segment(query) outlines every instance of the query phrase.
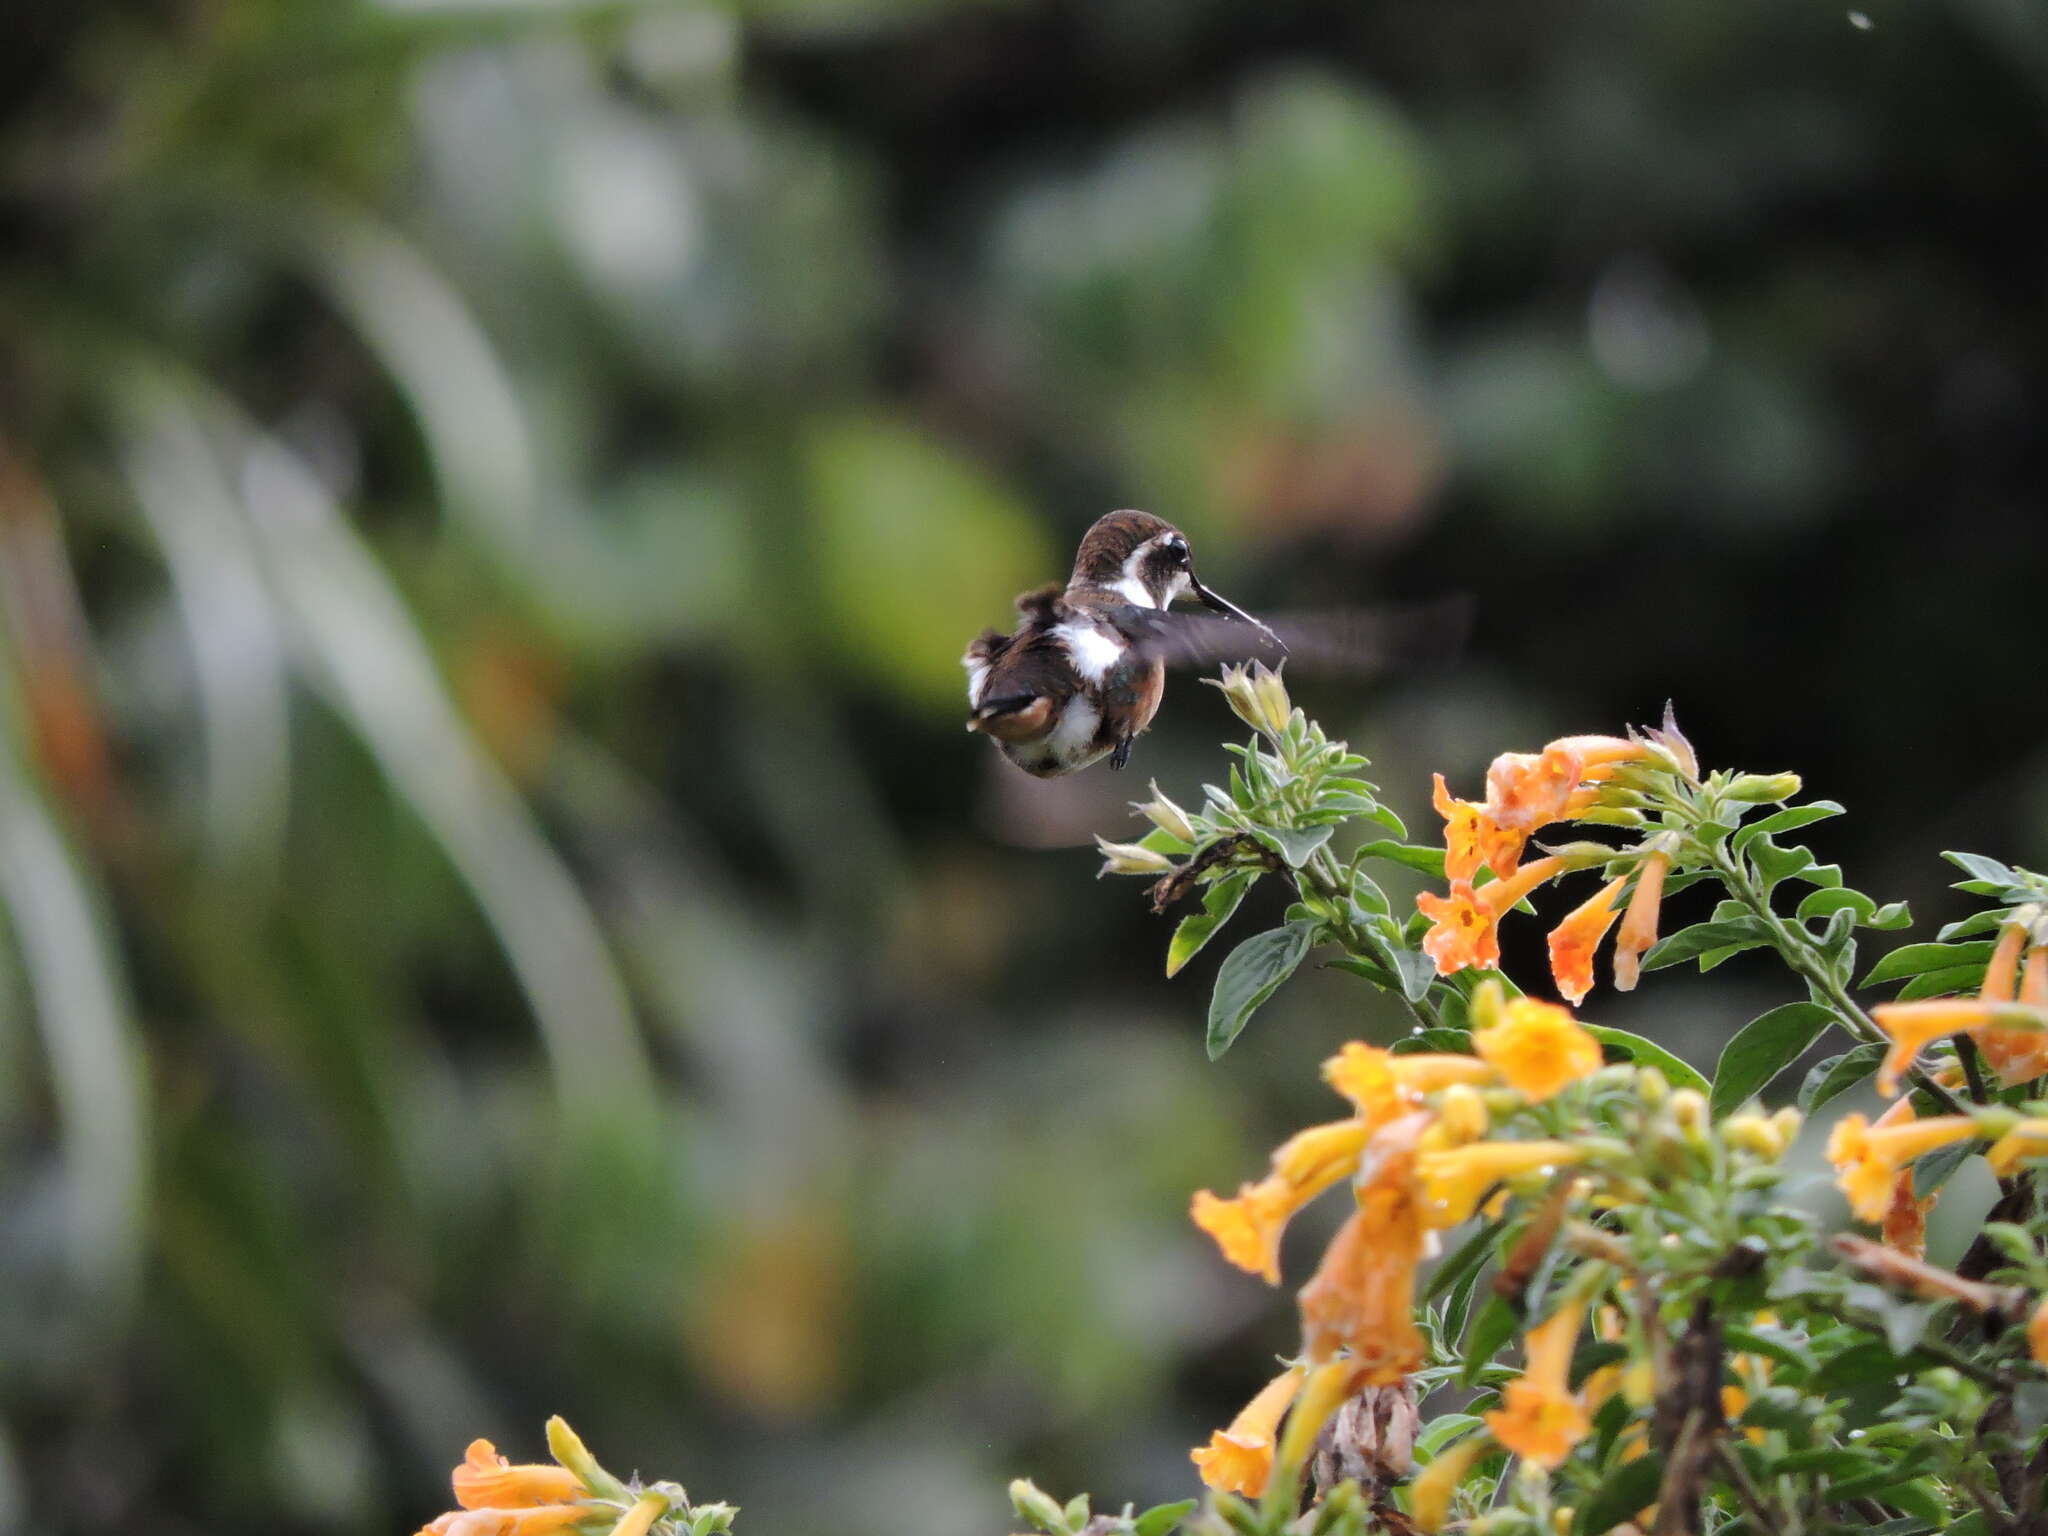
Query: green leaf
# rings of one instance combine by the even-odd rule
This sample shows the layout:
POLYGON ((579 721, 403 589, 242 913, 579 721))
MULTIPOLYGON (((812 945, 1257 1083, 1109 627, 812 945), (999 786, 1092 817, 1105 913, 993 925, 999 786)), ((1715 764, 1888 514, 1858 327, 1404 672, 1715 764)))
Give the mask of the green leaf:
POLYGON ((1791 1002, 1771 1010, 1746 1025, 1724 1048, 1717 1064, 1710 1100, 1714 1118, 1721 1118, 1762 1089, 1812 1045, 1834 1020, 1829 1010, 1810 1002, 1791 1002))
POLYGON ((1396 992, 1401 991, 1401 983, 1398 977, 1374 960, 1349 954, 1327 961, 1327 967, 1347 971, 1363 978, 1385 991, 1396 992))
POLYGON ((1884 955, 1863 978, 1862 985, 1868 986, 1900 979, 1939 969, 1956 967, 1966 963, 1981 964, 1988 959, 1994 947, 1993 941, 1980 940, 1957 944, 1929 942, 1904 945, 1884 955))
POLYGON ((1664 1457, 1651 1455, 1623 1463, 1604 1472, 1597 1490, 1580 1507, 1574 1528, 1578 1536, 1598 1536, 1629 1520, 1641 1509, 1656 1502, 1665 1467, 1664 1457))
POLYGON ((1937 940, 1948 941, 1982 933, 1993 933, 2005 925, 2014 909, 2008 905, 1981 911, 1946 925, 1937 932, 1937 940))
POLYGON ((1411 1002, 1418 1002, 1426 996, 1437 975, 1435 964, 1431 957, 1421 951, 1392 946, 1388 946, 1383 953, 1400 977, 1402 994, 1411 1002))
POLYGON ((1980 965, 1964 965, 1926 972, 1910 979, 1897 994, 1897 1001, 1909 1001, 1976 991, 1982 982, 1984 967, 1980 965))
POLYGON ((1300 869, 1315 852, 1328 843, 1336 828, 1331 823, 1309 827, 1263 827, 1254 829, 1253 835, 1280 855, 1290 868, 1300 869))
POLYGON ((1642 1066, 1654 1066, 1661 1071, 1673 1087, 1690 1088, 1706 1094, 1710 1086, 1705 1078, 1693 1067, 1660 1045, 1627 1031, 1609 1027, 1588 1024, 1584 1026, 1610 1054, 1631 1060, 1642 1066))
POLYGON ((1884 1465, 1882 1458, 1871 1452, 1834 1447, 1789 1452, 1772 1462, 1773 1472, 1790 1475, 1815 1474, 1832 1479, 1867 1475, 1884 1465))
POLYGON ((1904 901, 1883 904, 1870 916, 1863 920, 1863 926, 1881 930, 1896 930, 1910 927, 1913 921, 1909 905, 1904 901))
POLYGON ((1248 871, 1231 875, 1208 886, 1202 897, 1203 911, 1189 915, 1180 922, 1170 942, 1165 971, 1166 977, 1174 977, 1194 955, 1199 952, 1230 918, 1257 877, 1256 873, 1248 871))
POLYGON ((1470 1336, 1466 1343, 1464 1368, 1461 1383, 1470 1387, 1477 1379, 1479 1372, 1492 1363, 1494 1358, 1521 1326, 1521 1316, 1503 1297, 1490 1296, 1472 1323, 1470 1336))
POLYGON ((1853 910, 1858 923, 1866 922, 1877 910, 1877 903, 1864 893, 1844 887, 1822 887, 1811 892, 1799 903, 1795 915, 1802 920, 1831 916, 1837 910, 1853 910))
POLYGON ((1414 1447, 1424 1464, 1431 1460, 1452 1441, 1470 1430, 1480 1427, 1485 1421, 1478 1416, 1462 1413, 1448 1413, 1432 1420, 1415 1436, 1414 1447))
POLYGON ((1646 971, 1661 969, 1724 948, 1745 949, 1771 943, 1771 930, 1759 919, 1753 916, 1727 921, 1696 924, 1673 933, 1654 946, 1643 958, 1642 969, 1646 971))
POLYGON ((1484 1223, 1463 1243, 1436 1266, 1424 1288, 1422 1300, 1428 1303, 1448 1289, 1467 1272, 1484 1261, 1502 1225, 1496 1220, 1484 1223))
POLYGON ((1818 861, 1811 851, 1803 847, 1781 848, 1768 837, 1761 837, 1749 848, 1748 857, 1762 878, 1767 890, 1778 883, 1815 866, 1818 861))
POLYGON ((1817 1064, 1807 1075, 1798 1094, 1798 1104, 1803 1114, 1811 1115, 1835 1097, 1875 1074, 1884 1057, 1886 1048, 1883 1043, 1872 1042, 1858 1045, 1848 1051, 1817 1064))
POLYGON ((1922 1200, 1939 1191, 1975 1149, 1974 1141, 1966 1140, 1940 1148, 1921 1157, 1913 1165, 1915 1195, 1922 1200))
POLYGON ((1198 1500, 1189 1499, 1167 1504, 1157 1505, 1138 1515, 1133 1522, 1133 1536, 1168 1536, 1197 1506, 1198 1500))
POLYGON ((1312 921, 1297 920, 1246 939, 1231 952, 1219 970, 1209 1008, 1207 1026, 1207 1055, 1216 1060, 1232 1045, 1252 1015, 1297 968, 1315 941, 1318 925, 1312 921))
POLYGON ((1391 840, 1376 840, 1361 847, 1358 854, 1359 859, 1376 858, 1403 865, 1440 879, 1444 877, 1444 848, 1414 845, 1391 840))
POLYGON ((1192 845, 1161 828, 1155 827, 1138 840, 1138 846, 1154 852, 1173 857, 1183 856, 1192 852, 1192 845))
POLYGON ((1817 1367, 1815 1357, 1801 1338, 1780 1327, 1765 1324, 1754 1328, 1735 1325, 1727 1328, 1724 1341, 1731 1352, 1766 1356, 1786 1366, 1809 1373, 1817 1367))
POLYGON ((1734 837, 1733 846, 1739 853, 1760 836, 1769 836, 1789 831, 1844 813, 1845 807, 1827 799, 1781 810, 1743 827, 1734 837))
POLYGON ((1985 856, 1955 851, 1944 851, 1941 856, 1975 880, 2006 887, 2025 885, 2021 873, 1998 861, 1985 856))

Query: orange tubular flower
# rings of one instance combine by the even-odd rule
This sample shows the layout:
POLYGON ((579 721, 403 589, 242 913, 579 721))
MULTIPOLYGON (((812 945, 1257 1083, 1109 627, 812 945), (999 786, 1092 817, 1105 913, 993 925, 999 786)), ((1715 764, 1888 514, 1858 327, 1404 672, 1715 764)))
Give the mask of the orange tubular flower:
MULTIPOLYGON (((2048 1030, 1987 1026, 1973 1034, 1987 1061, 2006 1085, 2025 1083, 2048 1073, 2048 1030)), ((2024 934, 2024 925, 2008 925, 1989 963, 1980 1000, 2001 1001, 2014 998, 2012 972, 2017 969, 2016 959, 2024 934), (2001 964, 2010 939, 2014 959, 2001 964)), ((2016 1000, 2018 1004, 2039 1009, 2048 1003, 2048 949, 2037 947, 2026 950, 2024 974, 2019 981, 2016 1000)))
POLYGON ((1858 1220, 1881 1223, 1892 1207, 1898 1175, 1920 1156, 1939 1147, 1977 1135, 1976 1123, 1968 1116, 1944 1116, 1872 1126, 1861 1113, 1849 1114, 1836 1124, 1828 1142, 1827 1157, 1837 1170, 1837 1181, 1858 1220))
POLYGON ((1257 1393, 1226 1429, 1213 1432, 1208 1445, 1191 1450, 1190 1455, 1207 1487, 1252 1498, 1262 1496, 1271 1473, 1278 1425, 1299 1392, 1305 1371, 1297 1365, 1278 1375, 1257 1393))
POLYGON ((1611 881, 1570 914, 1550 933, 1548 943, 1553 979, 1561 994, 1576 1007, 1594 987, 1593 961, 1598 946, 1619 915, 1614 904, 1627 879, 1625 875, 1611 881))
POLYGON ((2030 1353, 2037 1362, 2048 1366, 2048 1300, 2044 1300, 2031 1317, 2027 1330, 2030 1353))
POLYGON ((1428 1053, 1400 1055, 1358 1042, 1349 1042, 1322 1064, 1322 1075, 1331 1087, 1355 1104, 1361 1119, 1376 1127, 1413 1111, 1420 1104, 1422 1095, 1456 1084, 1480 1085, 1491 1082, 1495 1073, 1485 1063, 1464 1055, 1428 1053))
POLYGON ((1435 962, 1439 975, 1448 975, 1472 965, 1487 969, 1499 963, 1499 948, 1496 928, 1500 917, 1526 895, 1570 866, 1567 860, 1554 854, 1520 867, 1513 876, 1476 889, 1467 880, 1453 880, 1447 896, 1424 891, 1417 896, 1417 908, 1432 919, 1432 925, 1421 945, 1435 962))
POLYGON ((1613 984, 1618 991, 1632 991, 1637 984, 1641 956, 1656 943, 1663 887, 1672 858, 1667 851, 1657 849, 1644 858, 1637 876, 1637 882, 1616 940, 1613 962, 1613 984))
POLYGON ((1912 1258, 1922 1258, 1925 1252, 1926 1217, 1935 1203, 1935 1197, 1916 1198, 1912 1171, 1908 1169, 1900 1172, 1894 1179, 1891 1203, 1882 1220, 1881 1239, 1884 1246, 1912 1258))
POLYGON ((1497 757, 1487 771, 1488 794, 1482 811, 1497 828, 1525 834, 1583 808, 1593 797, 1578 794, 1582 782, 1606 779, 1618 764, 1648 756, 1642 745, 1616 737, 1592 735, 1561 738, 1549 744, 1540 754, 1504 753, 1497 757))
POLYGON ((1532 1463, 1551 1471, 1562 1464, 1572 1449, 1590 1430, 1590 1419, 1578 1397, 1568 1390, 1568 1369, 1581 1322, 1582 1306, 1569 1303, 1526 1334, 1526 1365, 1522 1376, 1506 1385, 1502 1408, 1484 1415, 1487 1426, 1505 1447, 1532 1463))
POLYGON ((1375 1137, 1356 1210, 1334 1238, 1315 1275, 1298 1296, 1305 1351, 1311 1361, 1324 1362, 1346 1347, 1363 1373, 1362 1385, 1396 1384, 1422 1364, 1426 1347, 1413 1321, 1415 1274, 1424 1254, 1424 1228, 1415 1173, 1415 1144, 1429 1120, 1420 1114, 1397 1122, 1375 1137))
POLYGON ((422 1528, 416 1536, 547 1536, 592 1517, 593 1510, 577 1505, 542 1505, 520 1509, 487 1508, 458 1510, 441 1515, 422 1528))
POLYGON ((463 1509, 516 1508, 567 1503, 584 1496, 586 1489, 571 1470, 551 1464, 514 1465, 496 1451, 490 1440, 477 1439, 468 1446, 463 1464, 454 1470, 452 1481, 456 1501, 463 1509))
POLYGON ((1561 1141, 1528 1141, 1524 1142, 1482 1142, 1444 1150, 1424 1150, 1417 1155, 1416 1169, 1422 1181, 1424 1222, 1433 1229, 1449 1228, 1470 1218, 1489 1188, 1500 1181, 1531 1173, 1582 1162, 1585 1152, 1578 1144, 1561 1141))
POLYGON ((1205 1189, 1194 1194, 1190 1214, 1196 1225, 1215 1240, 1227 1261, 1276 1285, 1279 1280, 1278 1250, 1282 1232, 1293 1213, 1339 1180, 1354 1172, 1373 1127, 1355 1118, 1308 1128, 1289 1140, 1273 1153, 1271 1174, 1259 1181, 1242 1185, 1236 1198, 1226 1200, 1205 1189))
POLYGON ((1513 998, 1503 1005, 1497 1022, 1474 1033, 1473 1045, 1479 1056, 1532 1103, 1547 1100, 1563 1088, 1598 1071, 1605 1062, 1598 1041, 1561 1006, 1527 998, 1513 998))
POLYGON ((1442 773, 1433 774, 1433 807, 1445 818, 1446 876, 1453 880, 1470 880, 1484 864, 1498 877, 1504 879, 1516 872, 1527 833, 1500 828, 1488 817, 1483 806, 1450 796, 1442 773))

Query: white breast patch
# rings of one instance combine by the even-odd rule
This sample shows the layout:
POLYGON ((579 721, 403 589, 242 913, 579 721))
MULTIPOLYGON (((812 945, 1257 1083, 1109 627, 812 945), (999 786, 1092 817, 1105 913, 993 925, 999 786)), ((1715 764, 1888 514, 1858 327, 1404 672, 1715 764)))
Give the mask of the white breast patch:
POLYGON ((1125 643, 1089 623, 1069 621, 1055 628, 1053 633, 1065 646, 1080 677, 1091 685, 1100 685, 1109 671, 1122 657, 1125 643))

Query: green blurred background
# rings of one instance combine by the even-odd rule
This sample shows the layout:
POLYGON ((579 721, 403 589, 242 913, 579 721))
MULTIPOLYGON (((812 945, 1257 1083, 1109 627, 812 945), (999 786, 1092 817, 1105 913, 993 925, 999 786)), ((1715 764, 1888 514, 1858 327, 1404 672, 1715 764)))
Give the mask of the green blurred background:
MULTIPOLYGON (((1405 677, 1294 680, 1297 699, 1362 749, 1423 836, 1432 767, 1472 794, 1492 752, 1653 717, 1668 696, 1709 762, 1801 771, 1858 813, 1815 839, 1869 890, 1950 918, 1939 847, 2048 859, 2040 679, 2048 250, 2026 227, 2048 172, 2048 15, 2030 0, 1473 5, 1465 0, 772 0, 738 9, 537 0, 19 0, 0 27, 0 1531, 406 1532, 446 1504, 446 1473, 472 1434, 531 1457, 546 1413, 566 1413, 605 1458, 744 1505, 743 1531, 927 1536, 1006 1530, 1005 1478, 1146 1500, 1189 1490, 1186 1454, 1292 1343, 1290 1305, 1218 1263, 1183 1220, 1189 1189, 1244 1177, 1283 1128, 1326 1111, 1311 1066, 1335 1041, 1403 1027, 1354 977, 1308 974, 1212 1069, 1197 1036, 1215 949, 1173 985, 1159 979, 1167 929, 1075 843, 1122 829, 1149 776, 1184 801, 1221 772, 1222 701, 1183 682, 1127 772, 1038 785, 961 731, 960 649, 1113 505, 1152 508, 1188 529, 1208 579, 1256 612, 1470 594, 1477 627, 1461 655, 1405 677)), ((1753 955, 1690 987, 1670 976, 1586 1010, 1702 1059, 1789 986, 1753 955)), ((1540 926, 1510 930, 1510 967, 1540 964, 1540 926)))

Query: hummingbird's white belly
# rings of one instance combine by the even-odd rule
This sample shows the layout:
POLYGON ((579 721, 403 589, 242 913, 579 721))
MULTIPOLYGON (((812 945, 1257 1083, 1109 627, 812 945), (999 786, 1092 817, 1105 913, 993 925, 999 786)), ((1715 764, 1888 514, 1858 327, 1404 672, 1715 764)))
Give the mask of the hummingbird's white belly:
POLYGON ((1082 694, 1068 699, 1052 729, 1035 741, 1002 744, 1003 752, 1017 765, 1035 774, 1044 775, 1076 771, 1088 766, 1109 753, 1110 746, 1097 746, 1095 739, 1101 723, 1099 707, 1082 694))

